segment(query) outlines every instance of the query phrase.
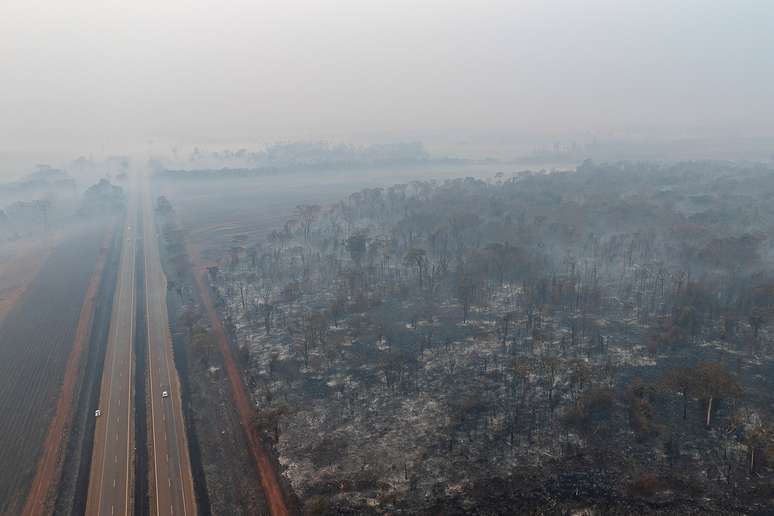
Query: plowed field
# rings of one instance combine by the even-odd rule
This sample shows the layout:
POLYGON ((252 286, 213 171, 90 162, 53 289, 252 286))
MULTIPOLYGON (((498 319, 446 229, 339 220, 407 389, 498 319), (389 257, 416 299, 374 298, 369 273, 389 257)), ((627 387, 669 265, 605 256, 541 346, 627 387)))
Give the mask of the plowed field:
POLYGON ((0 327, 0 465, 0 514, 18 514, 24 502, 55 410, 85 295, 99 252, 104 232, 91 229, 73 234, 59 243, 46 259, 35 279, 31 281, 20 298, 10 309, 0 327))

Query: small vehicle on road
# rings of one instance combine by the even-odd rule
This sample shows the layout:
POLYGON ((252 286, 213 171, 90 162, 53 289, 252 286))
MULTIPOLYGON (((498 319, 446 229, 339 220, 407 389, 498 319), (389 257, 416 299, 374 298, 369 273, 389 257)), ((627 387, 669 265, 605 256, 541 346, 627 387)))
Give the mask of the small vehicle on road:
POLYGON ((98 408, 95 412, 95 417, 99 417, 101 414, 101 410, 99 409, 98 408))
POLYGON ((165 391, 162 391, 161 397, 163 398, 167 398, 169 395, 168 391, 164 390, 165 391))

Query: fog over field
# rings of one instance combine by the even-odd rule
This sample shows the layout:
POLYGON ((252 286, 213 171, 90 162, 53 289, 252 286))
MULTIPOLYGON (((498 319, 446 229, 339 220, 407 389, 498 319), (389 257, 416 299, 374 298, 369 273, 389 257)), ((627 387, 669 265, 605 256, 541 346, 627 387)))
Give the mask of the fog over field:
POLYGON ((167 0, 1 0, 0 5, 0 515, 489 515, 772 515, 774 508, 774 3, 761 0, 392 0, 167 0))

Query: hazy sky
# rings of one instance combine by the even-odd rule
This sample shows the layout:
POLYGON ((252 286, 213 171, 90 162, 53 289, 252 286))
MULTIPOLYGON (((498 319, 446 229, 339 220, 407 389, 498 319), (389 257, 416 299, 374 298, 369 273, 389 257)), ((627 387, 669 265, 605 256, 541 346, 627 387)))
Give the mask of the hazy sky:
POLYGON ((136 144, 151 139, 180 143, 219 140, 339 139, 351 140, 527 138, 576 133, 598 134, 695 135, 707 134, 774 135, 774 2, 700 0, 644 1, 475 1, 379 0, 316 1, 76 0, 0 0, 0 149, 72 146, 84 153, 94 146, 136 144))

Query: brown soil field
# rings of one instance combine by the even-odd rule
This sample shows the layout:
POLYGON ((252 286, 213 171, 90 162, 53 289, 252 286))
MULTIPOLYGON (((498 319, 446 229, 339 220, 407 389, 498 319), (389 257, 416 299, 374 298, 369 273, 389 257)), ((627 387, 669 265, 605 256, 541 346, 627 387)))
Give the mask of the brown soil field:
POLYGON ((95 307, 95 303, 107 256, 112 232, 108 232, 104 238, 96 266, 90 280, 85 299, 82 306, 72 349, 68 359, 62 389, 59 396, 54 417, 52 421, 44 444, 43 453, 38 463, 36 473, 23 510, 24 515, 41 515, 51 512, 52 497, 57 486, 63 463, 64 444, 72 419, 72 408, 77 395, 76 389, 79 376, 83 368, 82 360, 90 339, 95 307))
POLYGON ((0 252, 0 324, 4 317, 21 296, 30 282, 34 279, 46 258, 55 246, 58 239, 56 236, 45 239, 31 239, 8 243, 4 243, 0 252))
POLYGON ((36 470, 63 385, 67 361, 72 349, 86 292, 99 255, 104 231, 95 231, 93 227, 73 232, 55 246, 42 264, 39 271, 7 313, 0 329, 0 464, 6 465, 0 471, 0 514, 19 514, 21 510, 36 470))

